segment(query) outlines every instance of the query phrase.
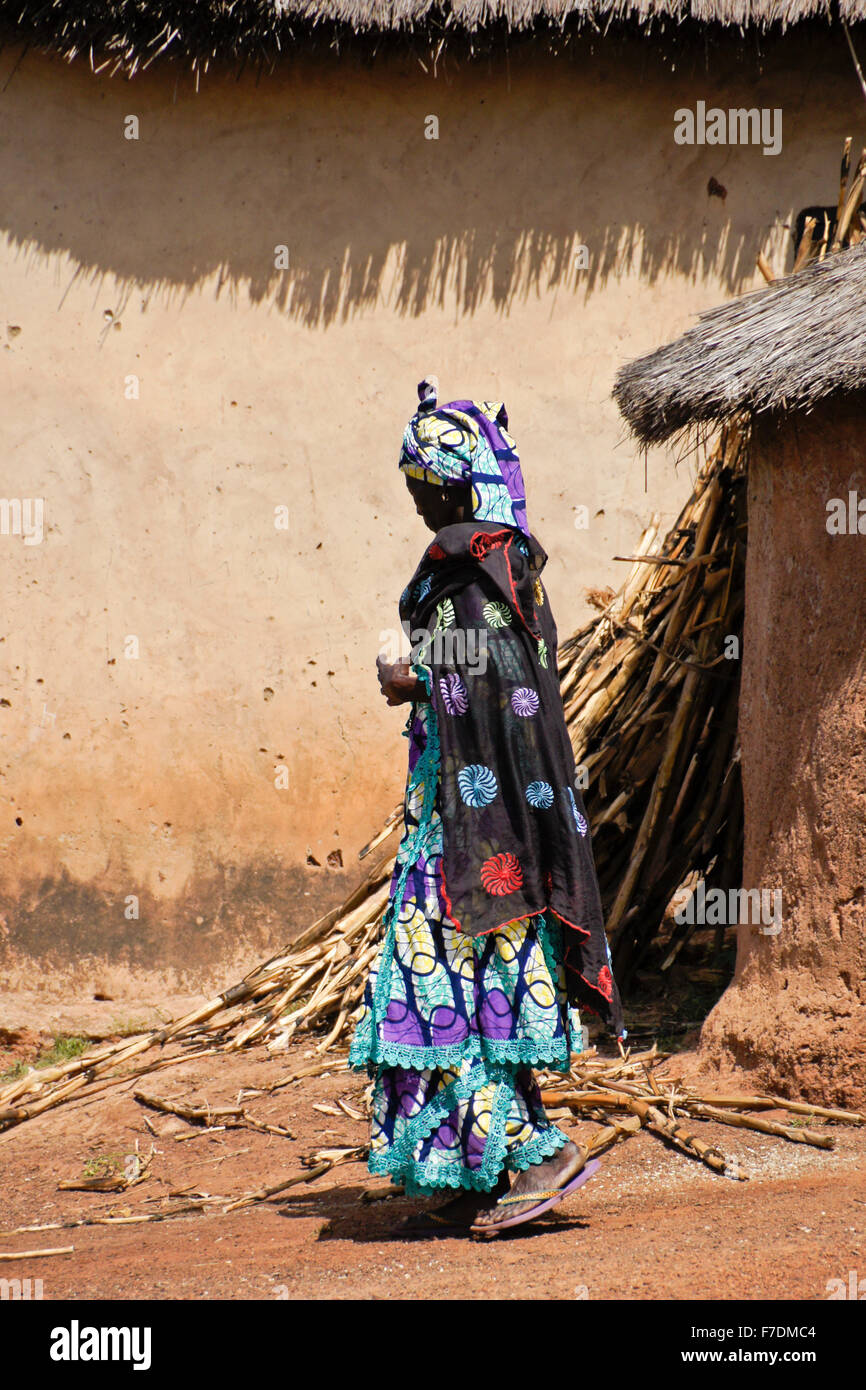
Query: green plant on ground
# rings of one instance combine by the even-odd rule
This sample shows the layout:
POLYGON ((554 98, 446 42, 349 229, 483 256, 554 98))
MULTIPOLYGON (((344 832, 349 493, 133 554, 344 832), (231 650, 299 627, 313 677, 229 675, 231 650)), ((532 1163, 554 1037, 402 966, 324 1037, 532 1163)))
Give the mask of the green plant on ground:
POLYGON ((31 1067, 43 1068, 60 1064, 84 1053, 91 1044, 88 1039, 73 1035, 54 1034, 51 1047, 37 1055, 32 1061, 19 1060, 7 1070, 0 1074, 0 1084, 20 1079, 31 1067))
POLYGON ((65 1061, 71 1060, 85 1052, 91 1044, 88 1039, 73 1035, 54 1034, 52 1047, 38 1057, 35 1063, 38 1068, 58 1065, 65 1061))
POLYGON ((91 1156, 84 1165, 83 1174, 84 1178, 101 1178, 114 1177, 125 1172, 126 1155, 119 1153, 109 1153, 91 1156))

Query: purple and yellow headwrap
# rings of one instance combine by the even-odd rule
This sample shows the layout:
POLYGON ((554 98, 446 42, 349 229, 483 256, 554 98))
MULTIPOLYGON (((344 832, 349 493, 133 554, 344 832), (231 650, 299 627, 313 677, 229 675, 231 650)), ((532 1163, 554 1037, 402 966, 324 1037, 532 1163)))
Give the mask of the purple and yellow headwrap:
POLYGON ((433 379, 427 378, 418 385, 420 406, 405 429, 399 464, 401 470, 410 476, 435 485, 452 482, 470 485, 473 519, 513 526, 528 536, 524 483, 514 441, 507 432, 507 414, 503 402, 459 400, 437 407, 437 390, 433 379))

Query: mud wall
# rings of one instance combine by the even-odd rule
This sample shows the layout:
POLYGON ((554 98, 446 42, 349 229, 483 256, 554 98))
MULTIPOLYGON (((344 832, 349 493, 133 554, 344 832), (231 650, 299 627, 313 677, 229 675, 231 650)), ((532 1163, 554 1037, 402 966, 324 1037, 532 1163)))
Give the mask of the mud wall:
POLYGON ((850 493, 863 505, 862 526, 866 534, 866 467, 863 444, 866 398, 822 405, 811 414, 765 419, 756 430, 749 477, 749 534, 740 718, 745 825, 743 887, 781 893, 781 914, 739 925, 736 978, 703 1026, 702 1047, 709 1062, 733 1062, 754 1071, 757 1084, 819 1102, 862 1106, 866 1092, 866 739, 866 536, 856 529, 861 519, 851 510, 850 493), (845 531, 827 530, 830 499, 845 505, 845 531))

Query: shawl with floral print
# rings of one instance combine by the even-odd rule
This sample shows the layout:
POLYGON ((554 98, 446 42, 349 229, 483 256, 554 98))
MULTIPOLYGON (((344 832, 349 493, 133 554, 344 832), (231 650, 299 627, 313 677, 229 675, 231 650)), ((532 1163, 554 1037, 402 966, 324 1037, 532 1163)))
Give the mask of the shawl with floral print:
POLYGON ((438 722, 441 753, 444 897, 451 922, 460 930, 476 937, 523 916, 549 910, 565 924, 565 959, 571 1002, 595 1010, 618 1037, 623 1033, 622 1008, 613 976, 585 811, 578 786, 557 675, 557 634, 540 576, 547 557, 537 541, 512 527, 477 520, 444 527, 430 544, 400 601, 400 617, 409 635, 418 672, 426 682, 438 722))

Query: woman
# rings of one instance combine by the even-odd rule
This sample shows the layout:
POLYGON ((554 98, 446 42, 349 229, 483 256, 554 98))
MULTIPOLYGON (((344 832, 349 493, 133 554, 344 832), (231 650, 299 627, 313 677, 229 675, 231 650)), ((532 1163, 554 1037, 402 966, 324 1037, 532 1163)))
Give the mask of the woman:
POLYGON ((556 631, 540 576, 547 556, 528 529, 522 475, 502 403, 456 401, 439 408, 432 380, 419 385, 420 407, 405 431, 399 463, 416 509, 434 536, 400 601, 400 616, 414 646, 411 662, 379 663, 379 681, 389 704, 411 703, 405 829, 397 855, 380 950, 368 982, 349 1060, 375 1077, 369 1168, 388 1175, 414 1196, 458 1189, 451 1201, 409 1220, 414 1231, 456 1229, 487 1236, 541 1214, 582 1183, 596 1167, 545 1115, 531 1066, 568 1070, 571 1050, 580 1050, 579 1006, 596 1011, 617 1036, 624 1036, 620 1003, 611 968, 587 827, 559 692, 556 631))

